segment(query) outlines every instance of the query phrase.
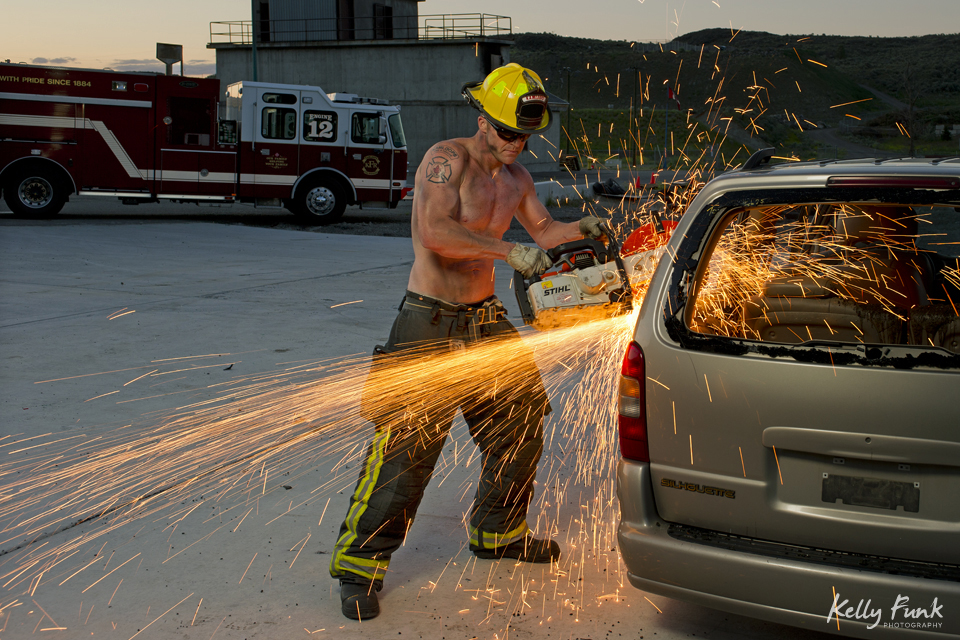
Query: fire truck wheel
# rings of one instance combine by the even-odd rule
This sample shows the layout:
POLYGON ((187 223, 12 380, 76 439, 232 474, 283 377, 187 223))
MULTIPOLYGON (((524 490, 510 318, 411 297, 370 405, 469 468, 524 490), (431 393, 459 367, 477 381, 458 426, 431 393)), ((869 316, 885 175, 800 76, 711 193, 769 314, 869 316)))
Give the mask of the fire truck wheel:
POLYGON ((17 171, 4 185, 4 201, 16 215, 41 218, 55 215, 61 210, 66 200, 67 193, 60 180, 43 170, 17 171))
POLYGON ((319 179, 301 187, 298 191, 293 204, 294 212, 305 222, 312 224, 328 224, 338 221, 343 215, 347 204, 346 197, 340 185, 334 181, 319 179))

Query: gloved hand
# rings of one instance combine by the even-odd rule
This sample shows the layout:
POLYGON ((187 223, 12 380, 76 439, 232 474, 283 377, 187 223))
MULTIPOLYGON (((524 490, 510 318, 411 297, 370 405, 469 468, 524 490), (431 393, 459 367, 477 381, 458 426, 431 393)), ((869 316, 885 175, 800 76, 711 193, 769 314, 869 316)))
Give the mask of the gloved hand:
POLYGON ((544 250, 536 247, 530 247, 517 243, 506 256, 505 261, 516 270, 523 274, 524 278, 529 278, 535 275, 539 275, 552 265, 552 261, 544 250))
POLYGON ((602 225, 603 221, 599 218, 594 216, 584 216, 578 223, 580 233, 587 238, 601 240, 606 238, 606 234, 602 225))

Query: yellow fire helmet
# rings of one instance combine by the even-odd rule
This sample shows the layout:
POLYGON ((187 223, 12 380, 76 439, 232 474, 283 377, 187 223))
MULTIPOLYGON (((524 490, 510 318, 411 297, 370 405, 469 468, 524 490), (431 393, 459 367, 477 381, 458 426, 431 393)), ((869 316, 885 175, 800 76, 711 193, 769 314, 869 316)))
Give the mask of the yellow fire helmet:
POLYGON ((482 82, 468 82, 463 85, 462 93, 472 106, 478 109, 488 121, 497 126, 520 134, 529 134, 545 130, 550 125, 551 117, 547 96, 540 78, 536 73, 515 63, 510 63, 492 71, 482 82))

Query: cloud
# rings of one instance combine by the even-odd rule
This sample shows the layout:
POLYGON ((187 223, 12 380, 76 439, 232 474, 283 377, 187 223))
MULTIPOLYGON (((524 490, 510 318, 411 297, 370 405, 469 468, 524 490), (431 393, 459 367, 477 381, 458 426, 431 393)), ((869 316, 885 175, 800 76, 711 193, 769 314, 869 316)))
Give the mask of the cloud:
POLYGON ((113 61, 113 65, 115 68, 122 67, 138 67, 163 65, 156 59, 118 59, 113 61))
POLYGON ((193 76, 209 76, 216 73, 216 65, 214 62, 198 61, 195 63, 191 62, 184 65, 184 73, 193 76))
MULTIPOLYGON (((67 66, 81 64, 90 68, 107 68, 115 71, 132 72, 148 72, 165 73, 165 65, 155 58, 135 59, 115 59, 109 62, 98 60, 92 61, 88 59, 80 63, 75 57, 58 57, 54 58, 36 57, 30 60, 30 64, 67 66)), ((183 70, 184 75, 206 77, 216 73, 216 63, 210 60, 198 59, 184 61, 183 70)), ((174 64, 176 74, 180 71, 179 65, 174 64)))
POLYGON ((51 59, 43 57, 36 57, 31 60, 31 64, 42 64, 63 65, 73 63, 77 61, 77 59, 73 57, 59 57, 51 59))
MULTIPOLYGON (((132 71, 165 73, 165 65, 157 59, 116 59, 109 67, 117 71, 132 71)), ((216 73, 216 63, 206 60, 189 60, 183 64, 183 74, 190 76, 207 76, 216 73)), ((175 73, 179 73, 179 64, 173 64, 175 73)))

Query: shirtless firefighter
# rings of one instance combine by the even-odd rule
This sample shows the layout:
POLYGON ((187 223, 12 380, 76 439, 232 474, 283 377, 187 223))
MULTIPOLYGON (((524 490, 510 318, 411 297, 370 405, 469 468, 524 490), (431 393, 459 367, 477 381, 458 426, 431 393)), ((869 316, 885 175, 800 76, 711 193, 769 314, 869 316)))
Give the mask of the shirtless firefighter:
POLYGON ((515 216, 539 247, 548 248, 584 237, 601 238, 600 219, 588 216, 575 223, 555 222, 537 198, 529 171, 515 163, 529 137, 548 128, 552 118, 541 80, 533 71, 512 63, 491 72, 484 81, 464 84, 463 95, 480 112, 476 135, 439 142, 427 152, 418 170, 411 222, 415 259, 402 305, 385 345, 377 347, 364 395, 364 416, 375 423, 376 431, 367 451, 331 561, 330 574, 340 580, 342 611, 347 618, 366 620, 380 614, 378 596, 391 556, 404 541, 458 408, 462 412, 481 454, 480 478, 471 513, 469 548, 483 559, 509 558, 543 564, 560 557, 560 546, 552 540, 534 538, 526 522, 537 464, 543 449, 542 421, 551 408, 535 363, 494 294, 493 270, 497 259, 528 276, 541 273, 552 264, 544 250, 501 240, 515 216), (448 402, 425 401, 451 395, 449 389, 434 389, 429 380, 417 381, 412 398, 376 397, 376 371, 390 370, 390 358, 431 346, 437 358, 452 357, 452 351, 500 341, 517 343, 500 370, 510 381, 507 391, 496 373, 470 378, 448 402))

